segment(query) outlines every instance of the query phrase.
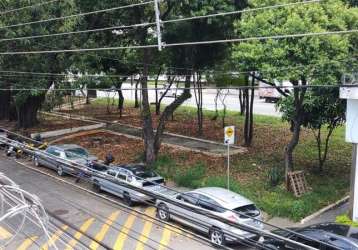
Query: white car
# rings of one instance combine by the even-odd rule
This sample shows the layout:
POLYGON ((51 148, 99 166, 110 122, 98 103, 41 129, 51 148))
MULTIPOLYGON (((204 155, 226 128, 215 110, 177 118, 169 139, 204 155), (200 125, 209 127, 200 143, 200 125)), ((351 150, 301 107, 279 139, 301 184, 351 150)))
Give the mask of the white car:
MULTIPOLYGON (((214 187, 207 187, 198 189, 181 194, 177 194, 173 196, 177 201, 193 208, 200 208, 204 212, 209 211, 214 214, 224 218, 232 222, 243 223, 254 227, 258 229, 263 229, 261 212, 257 209, 253 202, 240 195, 226 189, 214 187)), ((258 235, 242 230, 205 215, 193 212, 193 211, 165 201, 157 200, 157 216, 163 221, 173 220, 202 232, 208 235, 212 243, 216 245, 223 245, 227 242, 241 241, 247 239, 260 239, 258 235)))

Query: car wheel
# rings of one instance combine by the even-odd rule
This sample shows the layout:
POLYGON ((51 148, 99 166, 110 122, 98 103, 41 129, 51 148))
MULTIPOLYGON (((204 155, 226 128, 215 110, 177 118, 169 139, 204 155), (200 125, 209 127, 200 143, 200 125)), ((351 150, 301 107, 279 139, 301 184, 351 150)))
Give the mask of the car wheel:
POLYGON ((34 165, 37 167, 41 166, 40 165, 38 159, 38 157, 34 157, 33 162, 34 160, 34 165))
POLYGON ((129 194, 130 193, 124 192, 123 195, 123 199, 126 205, 129 206, 133 206, 133 202, 129 194))
POLYGON ((57 174, 60 176, 64 176, 64 172, 62 166, 58 166, 57 169, 57 174))
POLYGON ((157 209, 157 215, 159 218, 160 219, 164 221, 169 221, 170 218, 169 211, 168 207, 164 204, 159 204, 158 208, 157 209))
POLYGON ((98 182, 94 182, 92 186, 94 191, 98 193, 102 192, 101 191, 101 190, 100 186, 98 182))
POLYGON ((216 246, 223 246, 225 241, 224 235, 222 231, 220 229, 214 228, 210 230, 210 239, 212 244, 216 246))

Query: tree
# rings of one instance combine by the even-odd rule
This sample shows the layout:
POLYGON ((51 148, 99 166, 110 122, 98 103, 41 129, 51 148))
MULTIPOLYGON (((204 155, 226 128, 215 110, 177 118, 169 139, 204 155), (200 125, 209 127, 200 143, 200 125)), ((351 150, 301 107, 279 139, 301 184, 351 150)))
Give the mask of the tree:
MULTIPOLYGON (((317 36, 297 38, 271 39, 241 43, 234 47, 234 56, 243 65, 248 64, 256 67, 249 69, 259 72, 260 78, 269 82, 276 86, 275 82, 287 80, 295 87, 289 94, 293 104, 293 112, 290 120, 292 136, 285 149, 285 173, 294 170, 293 161, 293 152, 299 142, 301 129, 304 121, 304 111, 303 106, 307 91, 306 85, 321 84, 337 84, 336 74, 343 70, 339 61, 349 57, 350 43, 349 36, 333 35, 330 36, 317 36)), ((305 4, 293 7, 247 13, 242 16, 242 20, 236 24, 236 30, 241 37, 266 36, 301 33, 320 32, 335 30, 344 30, 356 27, 357 21, 352 19, 352 15, 356 16, 356 9, 349 9, 341 0, 330 0, 323 3, 309 5, 305 4)), ((249 4, 253 7, 265 5, 282 4, 282 1, 264 1, 252 0, 249 4)))
MULTIPOLYGON (((62 73, 71 62, 67 55, 48 54, 42 55, 6 55, 1 58, 1 66, 3 70, 38 72, 62 73)), ((11 98, 9 99, 9 92, 6 93, 7 107, 9 106, 9 100, 16 109, 17 126, 20 128, 28 128, 38 124, 37 113, 45 99, 46 91, 34 90, 28 91, 11 91, 11 98)), ((46 19, 56 16, 65 16, 76 11, 76 7, 73 0, 62 2, 55 4, 26 9, 6 15, 1 15, 0 20, 1 25, 7 26, 12 24, 29 22, 37 20, 46 19)), ((9 38, 21 36, 31 36, 41 34, 55 33, 59 30, 64 32, 73 30, 74 25, 77 23, 77 18, 64 22, 52 22, 44 23, 40 25, 36 24, 13 27, 3 29, 3 38, 9 38)), ((3 42, 0 47, 4 51, 11 51, 42 50, 52 48, 53 44, 56 44, 57 48, 68 48, 72 44, 66 39, 59 40, 56 38, 49 37, 47 38, 40 38, 36 41, 28 39, 3 42)), ((46 90, 51 86, 62 81, 63 77, 52 76, 44 77, 37 77, 32 75, 16 76, 2 76, 2 84, 8 88, 19 89, 32 87, 46 90)), ((8 9, 19 8, 28 5, 28 1, 22 0, 20 1, 3 3, 4 7, 8 9)), ((40 3, 42 1, 36 0, 32 4, 40 3)))
MULTIPOLYGON (((318 169, 321 173, 323 171, 323 167, 327 159, 330 139, 334 130, 345 123, 345 101, 339 98, 339 89, 315 89, 308 92, 303 103, 303 120, 302 124, 303 126, 312 130, 316 139, 317 147, 318 169)), ((279 104, 280 110, 283 114, 283 119, 287 121, 291 121, 294 114, 293 103, 293 99, 291 95, 281 101, 279 104)))

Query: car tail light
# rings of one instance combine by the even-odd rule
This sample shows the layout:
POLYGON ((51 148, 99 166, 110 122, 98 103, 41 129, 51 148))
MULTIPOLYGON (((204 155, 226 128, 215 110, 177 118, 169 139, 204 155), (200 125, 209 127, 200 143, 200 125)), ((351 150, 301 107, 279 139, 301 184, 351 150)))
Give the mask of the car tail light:
POLYGON ((236 216, 232 214, 230 215, 226 218, 230 221, 235 223, 239 222, 236 216))

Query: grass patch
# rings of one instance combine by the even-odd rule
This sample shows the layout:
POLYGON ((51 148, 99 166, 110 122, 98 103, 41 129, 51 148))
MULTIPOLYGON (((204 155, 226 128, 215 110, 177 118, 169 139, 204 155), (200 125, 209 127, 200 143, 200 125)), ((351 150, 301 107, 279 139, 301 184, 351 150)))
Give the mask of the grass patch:
POLYGON ((349 226, 358 227, 358 223, 357 222, 353 222, 349 217, 347 214, 342 214, 344 215, 340 215, 336 217, 336 222, 340 224, 349 225, 349 226))

